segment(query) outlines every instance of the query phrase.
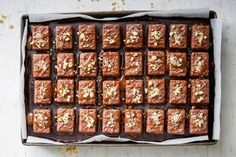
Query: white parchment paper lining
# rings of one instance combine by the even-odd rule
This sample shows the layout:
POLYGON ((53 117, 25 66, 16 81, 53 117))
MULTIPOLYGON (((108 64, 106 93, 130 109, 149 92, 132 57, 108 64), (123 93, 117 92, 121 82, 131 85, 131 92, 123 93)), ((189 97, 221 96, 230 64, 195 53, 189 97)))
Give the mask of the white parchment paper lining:
MULTIPOLYGON (((122 17, 104 18, 100 19, 92 17, 87 15, 81 14, 29 14, 29 22, 45 22, 53 20, 59 20, 71 18, 76 18, 78 17, 86 19, 103 21, 106 20, 110 20, 114 21, 118 19, 122 19, 127 18, 143 16, 145 15, 157 17, 190 17, 188 18, 194 17, 209 18, 209 8, 203 8, 199 9, 195 9, 173 10, 169 10, 145 12, 141 12, 122 17)), ((221 97, 221 39, 222 23, 220 19, 211 19, 211 23, 213 35, 214 51, 215 73, 215 101, 214 112, 213 135, 213 139, 219 140, 220 136, 220 119, 221 97)), ((48 139, 30 136, 27 137, 27 131, 25 110, 24 97, 24 75, 25 69, 23 63, 21 66, 20 93, 20 101, 21 123, 21 131, 22 139, 26 139, 26 143, 47 144, 66 145, 66 143, 58 142, 48 139)), ((196 141, 201 141, 208 140, 208 135, 203 136, 183 138, 168 140, 161 142, 137 141, 125 138, 113 138, 103 135, 98 135, 83 141, 73 142, 76 143, 89 143, 95 141, 117 141, 122 142, 133 141, 137 143, 141 143, 161 145, 170 145, 183 144, 196 141)), ((28 20, 26 20, 25 23, 22 41, 22 59, 24 64, 25 55, 25 47, 27 39, 27 34, 28 20)))

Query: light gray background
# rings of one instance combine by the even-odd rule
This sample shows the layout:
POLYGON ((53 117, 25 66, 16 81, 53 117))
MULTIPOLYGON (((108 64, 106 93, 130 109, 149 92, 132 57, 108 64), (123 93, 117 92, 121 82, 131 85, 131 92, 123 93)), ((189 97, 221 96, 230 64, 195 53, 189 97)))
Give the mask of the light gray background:
POLYGON ((236 156, 236 121, 236 104, 234 104, 236 97, 236 88, 235 84, 236 80, 236 34, 235 29, 236 0, 187 0, 155 0, 124 0, 124 4, 121 0, 53 0, 55 1, 39 0, 35 1, 31 0, 0 0, 0 12, 10 16, 0 26, 0 100, 0 156, 6 157, 9 156, 29 156, 48 157, 79 156, 94 156, 98 157, 115 156, 138 156, 162 156, 166 157, 173 156, 192 156, 212 156, 216 157, 221 156, 236 156), (22 145, 20 141, 18 97, 19 77, 20 45, 20 18, 22 14, 31 13, 73 12, 84 11, 121 10, 168 9, 183 9, 205 7, 207 6, 217 12, 219 17, 223 19, 223 34, 222 57, 222 112, 221 116, 222 122, 221 139, 215 146, 186 146, 136 147, 76 147, 73 154, 64 147, 27 147, 22 145), (13 29, 8 29, 8 24, 13 24, 13 29), (111 3, 116 2, 115 8, 111 3))

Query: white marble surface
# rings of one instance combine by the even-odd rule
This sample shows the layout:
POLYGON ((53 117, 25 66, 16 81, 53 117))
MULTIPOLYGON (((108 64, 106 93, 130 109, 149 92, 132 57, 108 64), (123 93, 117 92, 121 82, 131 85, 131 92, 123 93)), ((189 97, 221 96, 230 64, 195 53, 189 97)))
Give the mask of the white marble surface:
POLYGON ((236 67, 236 33, 234 29, 236 24, 235 18, 236 10, 236 0, 207 0, 176 0, 125 0, 124 3, 120 0, 52 0, 54 1, 40 0, 36 1, 30 0, 0 0, 0 12, 10 16, 0 26, 0 104, 0 156, 8 157, 9 156, 33 156, 46 157, 81 156, 94 156, 98 157, 103 156, 148 156, 150 157, 155 156, 193 156, 212 156, 216 157, 221 156, 236 156, 236 138, 235 134, 236 130, 236 106, 234 103, 236 100, 236 87, 235 89, 236 75, 235 71, 236 67), (223 19, 223 34, 222 57, 222 116, 221 114, 222 124, 221 139, 216 145, 210 146, 185 146, 137 147, 76 147, 73 154, 64 147, 27 147, 22 145, 20 141, 18 99, 20 47, 20 18, 22 14, 29 13, 73 12, 84 11, 121 10, 157 9, 198 8, 208 6, 213 10, 217 11, 219 17, 223 19), (9 30, 8 24, 13 24, 14 28, 9 30), (116 2, 116 8, 112 7, 112 2, 116 2))

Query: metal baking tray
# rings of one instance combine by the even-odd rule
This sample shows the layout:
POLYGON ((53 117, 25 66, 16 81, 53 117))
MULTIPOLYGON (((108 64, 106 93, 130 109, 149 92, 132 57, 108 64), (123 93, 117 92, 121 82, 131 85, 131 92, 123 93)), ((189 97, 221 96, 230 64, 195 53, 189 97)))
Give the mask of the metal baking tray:
MULTIPOLYGON (((141 12, 145 12, 148 10, 145 10, 141 11, 117 11, 95 12, 81 12, 73 13, 74 14, 83 14, 91 16, 96 18, 111 17, 120 17, 129 15, 135 13, 141 12)), ((65 143, 65 145, 70 145, 89 146, 155 146, 152 144, 141 144, 133 142, 118 143, 116 142, 95 142, 91 143, 86 143, 81 144, 73 143, 65 143)), ((216 144, 218 140, 214 140, 210 139, 212 140, 198 142, 194 142, 185 144, 179 144, 182 145, 209 145, 216 144)), ((58 145, 56 144, 38 143, 31 143, 27 142, 27 139, 23 138, 22 139, 21 138, 22 144, 29 146, 44 145, 50 146, 48 145, 58 145)), ((21 16, 21 38, 22 40, 24 27, 26 23, 25 22, 28 18, 29 20, 29 15, 27 14, 21 16)), ((217 18, 217 16, 216 12, 211 10, 209 13, 209 18, 212 19, 217 18)), ((20 67, 24 64, 23 61, 22 48, 23 48, 21 43, 21 52, 20 63, 20 67)), ((63 14, 67 14, 67 13, 62 13, 63 14)), ((68 13, 69 14, 71 14, 72 13, 68 13)))

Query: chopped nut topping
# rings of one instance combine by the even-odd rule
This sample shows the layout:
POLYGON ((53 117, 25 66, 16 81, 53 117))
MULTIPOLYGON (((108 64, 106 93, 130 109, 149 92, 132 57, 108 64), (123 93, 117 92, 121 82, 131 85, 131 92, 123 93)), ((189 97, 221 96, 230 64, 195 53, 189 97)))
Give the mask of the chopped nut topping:
POLYGON ((112 37, 108 37, 105 39, 103 40, 109 44, 114 44, 115 42, 115 37, 116 37, 115 35, 112 39, 112 37))
POLYGON ((205 98, 205 94, 203 90, 204 87, 201 83, 197 82, 195 87, 194 90, 194 95, 196 96, 197 100, 197 102, 200 102, 204 100, 205 98))
POLYGON ((177 58, 177 57, 172 55, 169 59, 171 65, 178 67, 181 67, 183 64, 183 59, 181 58, 177 58))
POLYGON ((181 84, 176 84, 174 87, 174 88, 173 92, 175 96, 176 96, 180 95, 183 89, 183 85, 181 84))
POLYGON ((63 122, 64 125, 67 125, 71 119, 72 118, 70 114, 69 113, 65 113, 58 119, 63 122))
POLYGON ((90 88, 86 87, 84 89, 83 87, 83 92, 82 92, 83 94, 83 98, 93 98, 95 94, 94 93, 93 88, 90 88))
POLYGON ((79 36, 79 40, 81 40, 83 42, 88 41, 88 39, 85 34, 86 33, 81 33, 77 32, 77 33, 79 36))
POLYGON ((155 127, 159 127, 161 124, 161 114, 158 112, 153 112, 152 111, 151 116, 150 118, 155 125, 155 127))
POLYGON ((116 126, 117 118, 116 120, 115 116, 113 112, 110 112, 110 114, 108 114, 107 113, 106 118, 108 118, 108 119, 105 125, 106 128, 111 131, 115 131, 114 130, 116 126))
POLYGON ((72 68, 73 65, 71 61, 68 61, 68 59, 64 59, 62 63, 63 64, 58 65, 61 67, 65 70, 71 68, 72 68))
MULTIPOLYGON (((170 31, 169 35, 171 39, 172 36, 174 39, 174 45, 181 45, 181 42, 183 41, 184 33, 184 32, 181 28, 181 32, 174 31, 170 31)), ((172 29, 175 29, 176 26, 174 25, 172 25, 172 29)))
POLYGON ((153 46, 157 46, 158 42, 161 38, 162 36, 163 38, 163 33, 160 32, 162 31, 152 30, 151 35, 152 39, 156 42, 152 43, 155 45, 153 46))
POLYGON ((173 125, 174 127, 178 127, 182 121, 183 117, 183 116, 180 112, 176 111, 177 112, 172 112, 170 116, 170 121, 172 126, 173 125))
POLYGON ((142 70, 141 67, 141 59, 139 58, 136 59, 137 56, 138 58, 138 53, 134 53, 132 57, 130 57, 131 67, 133 67, 136 72, 138 72, 142 70))
POLYGON ((133 101, 137 103, 141 103, 142 93, 139 89, 136 89, 135 87, 132 89, 133 101))
POLYGON ((47 124, 48 124, 48 117, 41 113, 38 113, 34 115, 34 120, 33 121, 37 123, 39 127, 43 128, 44 129, 45 129, 47 124))
POLYGON ((202 128, 204 123, 204 121, 206 118, 206 117, 201 111, 200 113, 192 115, 193 123, 193 125, 197 128, 202 128))
POLYGON ((67 84, 63 85, 65 84, 61 84, 59 88, 59 94, 61 97, 66 98, 67 102, 70 102, 71 96, 69 95, 71 90, 70 90, 68 85, 67 84))
POLYGON ((60 41, 64 41, 67 42, 71 40, 71 34, 69 32, 65 32, 60 34, 59 35, 59 39, 60 41))
POLYGON ((37 98, 38 96, 39 100, 42 100, 46 98, 47 94, 47 89, 45 85, 46 84, 41 84, 41 86, 37 88, 38 93, 37 98))
POLYGON ((155 55, 153 55, 150 60, 151 63, 150 64, 151 69, 156 71, 161 67, 163 62, 160 58, 155 55))
POLYGON ((105 89, 105 93, 104 93, 106 97, 109 97, 109 101, 112 101, 115 97, 117 94, 117 90, 115 86, 114 85, 112 86, 113 85, 108 85, 105 89))
POLYGON ((115 64, 114 60, 113 60, 106 58, 104 61, 104 66, 108 72, 111 71, 112 68, 115 64))
POLYGON ((207 36, 203 33, 205 32, 202 32, 196 31, 194 35, 197 39, 198 40, 198 44, 201 46, 205 41, 207 38, 207 36))
POLYGON ((194 69, 196 72, 200 72, 202 69, 203 64, 204 66, 205 60, 204 61, 203 57, 198 56, 194 62, 194 66, 196 68, 194 69))
POLYGON ((41 32, 37 32, 34 36, 32 42, 30 43, 31 45, 35 44, 38 48, 42 48, 48 43, 46 39, 44 39, 44 37, 42 33, 41 32))
POLYGON ((83 114, 82 117, 83 120, 87 123, 86 128, 92 128, 93 127, 95 123, 95 119, 91 116, 87 114, 83 114))
POLYGON ((47 71, 47 64, 44 59, 40 59, 35 65, 41 70, 45 71, 46 69, 47 71))
POLYGON ((138 124, 137 119, 137 114, 133 112, 129 113, 127 113, 126 117, 127 121, 126 126, 131 129, 135 128, 138 124))
POLYGON ((150 95, 151 98, 157 97, 158 95, 159 97, 161 92, 159 88, 155 87, 156 88, 152 88, 149 95, 150 95))
POLYGON ((135 27, 131 30, 130 31, 130 35, 128 39, 127 38, 127 43, 134 43, 139 41, 140 37, 141 36, 139 36, 142 30, 139 29, 135 27))

